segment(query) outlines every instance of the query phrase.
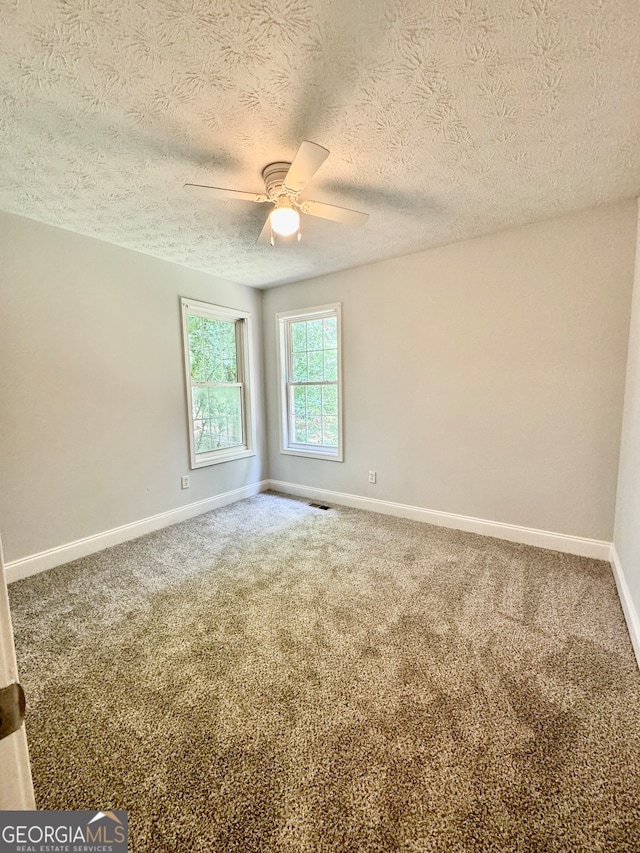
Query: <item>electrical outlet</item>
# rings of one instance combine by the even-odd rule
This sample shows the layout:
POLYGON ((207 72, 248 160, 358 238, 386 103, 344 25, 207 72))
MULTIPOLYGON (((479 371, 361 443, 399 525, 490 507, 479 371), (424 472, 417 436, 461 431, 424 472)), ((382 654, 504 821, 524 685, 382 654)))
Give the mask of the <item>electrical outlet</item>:
POLYGON ((188 476, 182 476, 181 481, 181 487, 183 490, 191 488, 190 487, 190 477, 188 476))
POLYGON ((376 484, 376 471, 369 471, 368 476, 368 482, 372 484, 376 484))

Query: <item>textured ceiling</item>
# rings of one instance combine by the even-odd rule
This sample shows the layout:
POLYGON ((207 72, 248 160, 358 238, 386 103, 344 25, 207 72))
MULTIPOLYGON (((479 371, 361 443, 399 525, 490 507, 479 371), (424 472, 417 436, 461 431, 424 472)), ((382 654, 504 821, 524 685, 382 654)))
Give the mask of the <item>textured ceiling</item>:
POLYGON ((640 4, 633 0, 212 0, 0 0, 0 205, 2 209, 93 236, 252 286, 269 286, 411 252, 640 193, 640 4), (262 193, 261 169, 273 160, 291 160, 301 140, 314 140, 332 152, 304 195, 371 213, 361 230, 303 216, 302 242, 271 247, 254 245, 266 215, 265 207, 238 201, 213 202, 184 193, 183 184, 190 181, 262 193))

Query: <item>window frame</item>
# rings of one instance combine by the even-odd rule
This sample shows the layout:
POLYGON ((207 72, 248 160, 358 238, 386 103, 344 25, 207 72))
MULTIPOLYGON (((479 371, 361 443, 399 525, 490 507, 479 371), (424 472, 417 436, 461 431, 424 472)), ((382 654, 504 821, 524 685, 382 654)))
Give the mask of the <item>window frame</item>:
POLYGON ((183 353, 189 441, 190 469, 194 470, 199 468, 256 455, 255 423, 254 418, 254 399, 251 378, 253 373, 252 318, 251 313, 182 297, 181 302, 183 353), (236 323, 236 346, 238 383, 220 383, 220 385, 241 386, 241 416, 244 441, 242 445, 206 451, 201 453, 196 452, 193 416, 193 384, 191 378, 190 348, 187 316, 196 316, 236 323))
POLYGON ((288 311, 276 314, 280 415, 279 419, 280 443, 280 452, 287 455, 307 457, 339 462, 344 462, 342 354, 342 304, 338 302, 306 309, 288 311), (293 383, 290 378, 292 371, 291 325, 296 322, 327 318, 335 316, 337 323, 337 382, 321 382, 293 383), (294 443, 290 439, 293 410, 292 402, 293 388, 301 384, 318 385, 335 384, 337 388, 338 447, 334 449, 322 446, 294 443))

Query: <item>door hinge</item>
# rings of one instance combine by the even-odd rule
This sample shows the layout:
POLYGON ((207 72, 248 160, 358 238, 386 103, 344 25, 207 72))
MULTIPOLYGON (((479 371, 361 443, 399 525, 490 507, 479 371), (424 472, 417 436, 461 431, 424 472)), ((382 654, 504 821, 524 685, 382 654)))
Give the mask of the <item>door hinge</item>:
POLYGON ((6 687, 0 689, 0 740, 10 735, 19 729, 24 721, 25 713, 25 695, 22 686, 18 683, 14 683, 6 687))

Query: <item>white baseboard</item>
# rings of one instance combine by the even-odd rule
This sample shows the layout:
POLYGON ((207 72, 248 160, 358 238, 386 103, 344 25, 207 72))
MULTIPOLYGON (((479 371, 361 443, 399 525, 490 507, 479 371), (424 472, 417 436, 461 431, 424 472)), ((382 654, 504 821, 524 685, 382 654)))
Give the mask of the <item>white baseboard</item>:
POLYGON ((60 546, 10 562, 5 565, 6 581, 10 583, 193 517, 270 489, 288 494, 410 519, 432 524, 571 554, 610 561, 634 651, 640 667, 640 618, 633 602, 615 546, 610 542, 566 535, 413 506, 275 480, 265 480, 233 490, 60 546))
POLYGON ((571 554, 609 561, 611 546, 610 542, 579 537, 503 523, 408 505, 327 490, 270 479, 270 488, 276 491, 384 514, 407 518, 431 524, 483 535, 571 554))
POLYGON ((639 666, 640 668, 640 618, 633 601, 631 595, 615 545, 611 544, 610 560, 621 604, 627 625, 630 637, 639 666))
POLYGON ((5 564, 6 580, 10 583, 132 539, 226 505, 255 495, 269 488, 271 484, 267 479, 253 484, 236 489, 134 522, 31 555, 5 564))

